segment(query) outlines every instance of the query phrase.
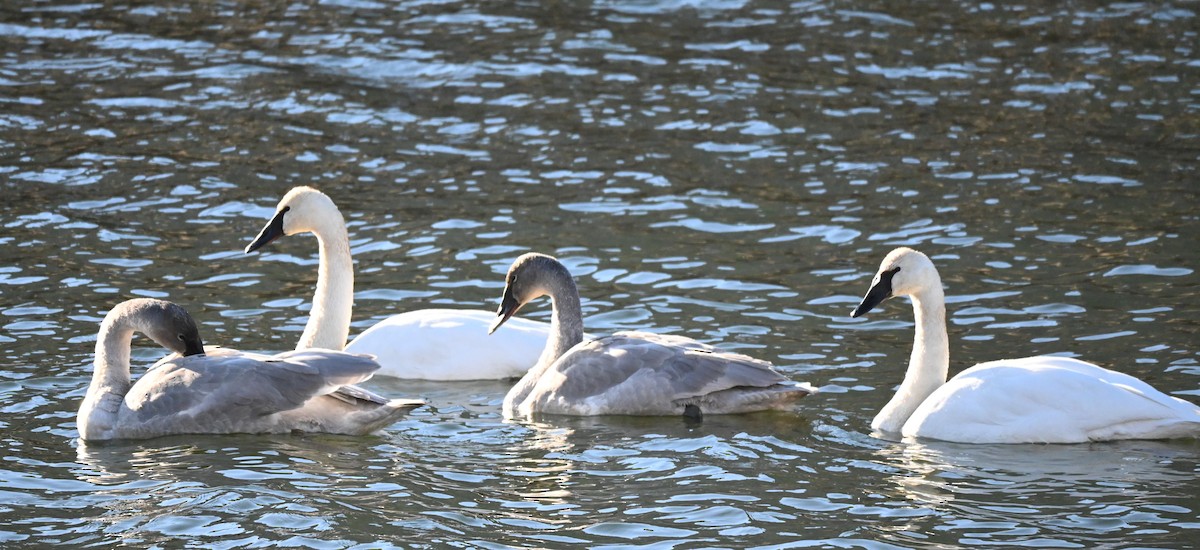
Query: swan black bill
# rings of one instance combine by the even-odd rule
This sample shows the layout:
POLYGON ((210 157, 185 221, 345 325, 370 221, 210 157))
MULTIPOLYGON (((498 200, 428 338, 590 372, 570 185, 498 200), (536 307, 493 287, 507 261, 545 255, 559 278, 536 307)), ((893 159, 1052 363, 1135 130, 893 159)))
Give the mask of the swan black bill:
POLYGON ((878 278, 868 291, 859 304, 851 314, 851 318, 856 318, 870 311, 884 301, 892 297, 892 280, 894 276, 899 270, 899 267, 891 270, 880 273, 878 278))
POLYGON ((500 305, 497 311, 497 318, 489 329, 489 335, 493 333, 519 310, 522 305, 512 295, 510 290, 506 288, 505 292, 500 305))
POLYGON ((196 355, 204 355, 205 353, 203 342, 198 335, 197 337, 185 339, 185 350, 183 354, 186 357, 196 355))
POLYGON ((251 253, 257 250, 279 238, 285 236, 283 226, 284 216, 291 207, 286 207, 278 211, 274 216, 251 243, 245 248, 245 253, 251 253))

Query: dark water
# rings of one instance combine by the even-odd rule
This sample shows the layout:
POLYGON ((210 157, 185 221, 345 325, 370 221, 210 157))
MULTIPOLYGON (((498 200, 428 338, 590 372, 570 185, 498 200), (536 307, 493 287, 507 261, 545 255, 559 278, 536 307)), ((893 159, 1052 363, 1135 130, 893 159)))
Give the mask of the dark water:
MULTIPOLYGON (((677 1, 651 2, 43 2, 20 0, 0 4, 0 413, 0 545, 416 547, 951 547, 1200 547, 1200 445, 1193 441, 1056 446, 981 446, 891 443, 870 437, 868 423, 902 377, 911 341, 911 313, 899 300, 861 322, 846 318, 884 254, 901 244, 933 255, 948 288, 953 372, 985 359, 1068 352, 1140 377, 1172 395, 1200 401, 1200 277, 1196 275, 1200 214, 1200 22, 1195 2, 1114 4, 677 1), (97 322, 114 303, 135 296, 165 297, 185 305, 202 322, 207 341, 252 350, 290 349, 305 321, 317 263, 312 239, 284 240, 263 256, 241 254, 287 188, 313 184, 335 198, 349 222, 358 278, 354 333, 395 312, 428 307, 494 307, 507 264, 532 249, 562 256, 580 281, 589 330, 647 329, 685 334, 760 357, 825 390, 792 413, 704 419, 554 418, 538 423, 505 423, 497 414, 506 383, 370 382, 375 390, 433 403, 378 437, 184 437, 108 446, 79 446, 73 417, 88 383, 97 322)), ((161 353, 144 347, 134 357, 146 364, 161 353)))

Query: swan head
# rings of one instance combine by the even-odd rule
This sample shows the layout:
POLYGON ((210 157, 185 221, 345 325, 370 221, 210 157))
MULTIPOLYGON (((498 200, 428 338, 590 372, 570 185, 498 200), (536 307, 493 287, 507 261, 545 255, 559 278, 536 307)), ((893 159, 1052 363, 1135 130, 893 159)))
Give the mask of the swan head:
POLYGON ((274 216, 245 249, 246 254, 253 252, 281 237, 307 232, 317 232, 324 221, 331 218, 331 211, 340 223, 340 213, 332 200, 322 192, 308 186, 299 186, 290 190, 279 202, 274 216))
POLYGON ((940 280, 932 262, 925 254, 910 248, 903 247, 892 250, 883 260, 874 278, 868 291, 859 304, 851 313, 851 317, 858 317, 870 311, 884 301, 895 296, 911 296, 919 294, 927 288, 935 287, 940 288, 940 280))
POLYGON ((565 267, 554 257, 538 253, 528 253, 516 258, 507 273, 505 286, 500 305, 497 311, 497 318, 488 331, 490 335, 516 313, 525 304, 538 298, 551 294, 555 280, 564 276, 569 280, 571 276, 565 267))
POLYGON ((127 316, 136 329, 146 335, 168 350, 186 356, 204 354, 204 347, 195 321, 183 307, 168 301, 144 298, 125 301, 109 312, 108 317, 127 316))

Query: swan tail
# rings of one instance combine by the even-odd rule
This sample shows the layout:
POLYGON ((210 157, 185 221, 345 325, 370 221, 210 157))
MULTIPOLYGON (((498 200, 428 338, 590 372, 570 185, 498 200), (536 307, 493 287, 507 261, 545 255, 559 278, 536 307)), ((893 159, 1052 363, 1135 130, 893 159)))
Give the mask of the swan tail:
POLYGON ((328 395, 351 406, 370 406, 370 404, 384 405, 388 404, 391 400, 358 386, 350 385, 340 387, 328 395))
POLYGON ((1169 420, 1147 420, 1127 422, 1108 426, 1090 431, 1086 436, 1089 441, 1106 441, 1128 439, 1175 439, 1200 438, 1200 420, 1173 419, 1169 420))
POLYGON ((364 435, 375 432, 392 424, 416 408, 425 405, 424 401, 409 399, 393 399, 384 404, 377 404, 373 407, 361 409, 351 414, 348 421, 356 427, 356 435, 364 435))
POLYGON ((814 387, 806 383, 786 382, 763 387, 736 387, 701 396, 677 400, 673 402, 683 410, 696 414, 695 407, 703 414, 733 414, 772 410, 787 410, 799 400, 817 391, 814 387))

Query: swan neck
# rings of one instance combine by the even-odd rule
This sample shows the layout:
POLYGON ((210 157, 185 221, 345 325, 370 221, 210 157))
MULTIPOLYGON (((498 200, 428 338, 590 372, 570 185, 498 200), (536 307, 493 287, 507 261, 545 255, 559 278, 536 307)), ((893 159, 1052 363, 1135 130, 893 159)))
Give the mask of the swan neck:
POLYGON ((124 399, 131 387, 130 362, 132 337, 136 327, 127 310, 115 314, 111 312, 102 323, 97 338, 92 380, 77 414, 76 421, 81 438, 85 440, 101 438, 110 431, 117 420, 124 399))
POLYGON ((348 236, 344 221, 340 213, 335 210, 326 213, 325 220, 313 231, 319 243, 319 262, 316 289, 309 318, 296 349, 320 348, 341 351, 345 346, 349 332, 353 303, 353 266, 348 236))
POLYGON ((917 408, 938 388, 946 382, 949 364, 948 338, 945 321, 945 303, 940 281, 921 292, 911 296, 914 311, 915 327, 914 343, 905 377, 895 395, 876 417, 872 424, 875 429, 888 432, 900 432, 904 424, 917 408))
POLYGON ((96 362, 91 374, 91 389, 99 388, 123 395, 130 389, 130 355, 133 345, 133 325, 125 318, 117 318, 111 323, 107 321, 100 325, 100 336, 96 336, 96 362))
POLYGON ((556 280, 555 288, 551 288, 552 312, 550 333, 546 347, 539 359, 538 366, 545 368, 552 364, 567 351, 583 340, 584 331, 580 296, 572 278, 568 274, 566 278, 556 280))
POLYGON ((940 288, 936 292, 926 296, 913 296, 913 303, 915 318, 915 327, 914 344, 905 380, 936 382, 937 386, 945 382, 948 373, 949 357, 944 297, 940 288))
POLYGON ((101 326, 97 339, 92 380, 88 392, 89 398, 94 394, 98 396, 110 392, 124 397, 131 385, 131 375, 130 371, 132 338, 135 330, 132 322, 124 315, 116 318, 105 319, 101 326))
POLYGON ((581 303, 577 287, 572 277, 564 268, 561 273, 557 273, 547 285, 547 292, 552 302, 552 313, 547 343, 538 361, 507 394, 503 406, 505 417, 513 417, 517 412, 516 408, 520 406, 533 390, 541 376, 548 371, 563 354, 582 341, 584 333, 581 303))

